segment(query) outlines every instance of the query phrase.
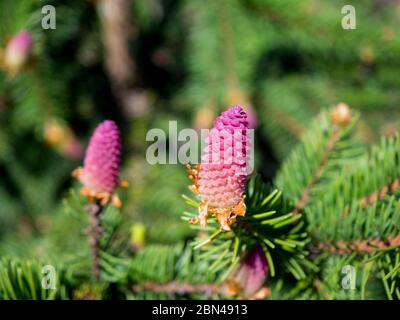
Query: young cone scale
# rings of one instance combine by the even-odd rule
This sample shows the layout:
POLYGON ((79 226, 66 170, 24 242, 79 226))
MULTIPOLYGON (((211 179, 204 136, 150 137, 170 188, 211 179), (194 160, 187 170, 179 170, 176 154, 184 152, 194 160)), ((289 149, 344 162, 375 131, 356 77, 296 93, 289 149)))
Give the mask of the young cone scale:
POLYGON ((194 224, 199 223, 205 227, 208 217, 214 214, 221 225, 221 231, 231 231, 230 227, 235 221, 238 215, 243 216, 246 211, 243 195, 244 195, 249 166, 250 145, 249 130, 246 112, 239 106, 234 106, 225 111, 215 120, 214 125, 207 138, 207 146, 204 150, 204 154, 202 158, 202 162, 194 167, 188 166, 189 177, 193 180, 194 184, 190 189, 199 194, 201 200, 198 217, 189 221, 194 224))
POLYGON ((118 186, 126 186, 127 183, 124 181, 120 183, 119 176, 121 153, 121 139, 120 132, 116 124, 110 120, 106 120, 98 125, 90 139, 89 145, 86 152, 83 168, 78 168, 72 174, 79 179, 84 186, 81 190, 81 194, 88 197, 91 202, 99 200, 101 205, 106 205, 111 200, 116 207, 120 207, 121 203, 115 191, 118 186))

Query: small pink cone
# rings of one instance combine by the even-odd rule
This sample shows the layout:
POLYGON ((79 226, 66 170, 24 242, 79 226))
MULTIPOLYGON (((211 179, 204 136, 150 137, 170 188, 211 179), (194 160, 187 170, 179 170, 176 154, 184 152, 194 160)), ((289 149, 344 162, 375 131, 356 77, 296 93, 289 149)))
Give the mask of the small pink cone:
POLYGON ((95 192, 100 193, 102 192, 113 193, 117 187, 119 182, 119 176, 121 152, 121 139, 120 132, 116 124, 110 120, 106 120, 98 125, 90 139, 89 145, 86 151, 82 173, 79 178, 85 187, 95 192))

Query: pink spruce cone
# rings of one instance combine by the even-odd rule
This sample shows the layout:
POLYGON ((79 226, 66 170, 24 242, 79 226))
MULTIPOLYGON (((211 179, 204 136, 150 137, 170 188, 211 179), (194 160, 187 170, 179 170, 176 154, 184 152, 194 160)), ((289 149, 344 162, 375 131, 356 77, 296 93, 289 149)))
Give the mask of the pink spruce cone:
POLYGON ((245 254, 238 267, 233 272, 227 281, 228 289, 232 295, 239 295, 246 298, 254 296, 263 287, 268 275, 269 269, 266 257, 261 246, 257 245, 255 248, 245 254))
POLYGON ((248 163, 250 152, 250 139, 247 134, 248 130, 248 124, 246 112, 239 106, 233 106, 223 113, 216 119, 207 139, 207 146, 199 168, 198 179, 198 189, 202 202, 213 207, 222 208, 231 208, 241 202, 245 191, 247 175, 248 163))
POLYGON ((79 177, 84 186, 97 193, 113 193, 119 184, 119 172, 121 153, 121 139, 120 132, 116 124, 110 120, 106 120, 98 125, 90 139, 89 145, 87 149, 84 161, 84 166, 79 177))
POLYGON ((5 50, 4 61, 5 67, 12 73, 16 73, 25 65, 29 58, 32 50, 33 41, 32 37, 30 33, 26 31, 22 31, 17 34, 11 38, 7 45, 5 50))

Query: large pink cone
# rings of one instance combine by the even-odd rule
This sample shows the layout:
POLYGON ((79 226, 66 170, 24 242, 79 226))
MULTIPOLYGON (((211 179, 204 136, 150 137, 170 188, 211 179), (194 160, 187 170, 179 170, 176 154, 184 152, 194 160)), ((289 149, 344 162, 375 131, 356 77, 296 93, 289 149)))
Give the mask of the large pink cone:
POLYGON ((225 111, 216 119, 207 139, 207 144, 200 168, 198 178, 198 189, 202 201, 210 206, 227 208, 237 205, 242 199, 246 184, 248 163, 250 154, 250 139, 248 134, 248 124, 246 112, 239 106, 234 106, 225 111))
POLYGON ((119 180, 119 172, 121 152, 121 139, 120 132, 117 126, 113 121, 105 120, 96 128, 90 140, 86 153, 82 174, 80 177, 81 182, 88 188, 96 192, 108 192, 112 193, 117 188, 119 180))

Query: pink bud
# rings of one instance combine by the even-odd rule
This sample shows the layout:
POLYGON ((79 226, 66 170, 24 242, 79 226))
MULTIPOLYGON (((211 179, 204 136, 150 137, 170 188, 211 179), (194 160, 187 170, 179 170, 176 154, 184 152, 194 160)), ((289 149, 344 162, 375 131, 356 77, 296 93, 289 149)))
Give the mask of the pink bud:
POLYGON ((352 116, 350 107, 346 104, 344 103, 339 103, 334 110, 332 114, 332 122, 335 124, 343 126, 348 125, 351 120, 352 116))
POLYGON ((255 129, 258 125, 257 113, 256 112, 253 106, 249 104, 245 108, 246 114, 247 112, 249 128, 255 129))
POLYGON ((8 43, 5 50, 4 63, 7 69, 13 73, 17 72, 25 65, 29 58, 31 54, 32 49, 33 41, 32 37, 30 33, 26 31, 21 31, 13 37, 11 39, 8 43))
POLYGON ((239 265, 233 272, 231 276, 228 280, 228 284, 235 288, 239 291, 234 293, 244 297, 250 297, 254 295, 261 289, 265 282, 267 278, 269 270, 268 264, 263 249, 258 244, 255 248, 245 254, 239 265))
POLYGON ((250 152, 250 139, 248 135, 248 124, 246 112, 239 106, 234 106, 225 111, 216 119, 207 139, 208 145, 205 149, 200 166, 198 177, 198 189, 202 202, 214 207, 220 207, 227 208, 235 206, 242 200, 245 190, 247 175, 247 169, 250 152))
POLYGON ((119 179, 119 172, 121 152, 121 139, 120 132, 116 124, 110 120, 106 120, 98 125, 90 139, 89 145, 86 151, 82 172, 79 178, 86 188, 98 193, 104 192, 113 193, 118 185, 119 179))
POLYGON ((81 156, 83 152, 83 147, 79 140, 74 137, 65 143, 65 144, 62 149, 64 155, 69 158, 72 159, 79 159, 81 156))

